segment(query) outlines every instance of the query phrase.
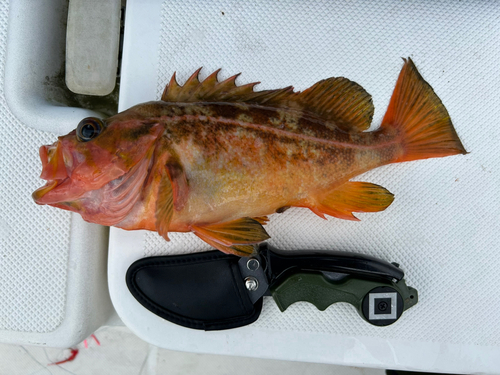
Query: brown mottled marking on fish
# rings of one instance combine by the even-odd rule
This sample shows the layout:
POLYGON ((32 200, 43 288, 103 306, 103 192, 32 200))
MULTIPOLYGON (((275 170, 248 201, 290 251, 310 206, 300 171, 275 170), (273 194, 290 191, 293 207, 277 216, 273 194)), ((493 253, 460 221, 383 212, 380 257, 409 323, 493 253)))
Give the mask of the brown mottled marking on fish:
MULTIPOLYGON (((288 111, 278 110, 274 108, 259 106, 248 106, 243 109, 233 103, 225 103, 223 104, 213 104, 209 106, 210 110, 215 120, 229 121, 241 119, 243 123, 265 127, 271 129, 275 128, 291 134, 295 134, 298 136, 305 135, 322 140, 330 140, 340 143, 345 143, 347 147, 353 147, 349 134, 334 128, 330 129, 324 126, 324 121, 305 112, 295 109, 288 111), (248 115, 249 108, 251 108, 251 115, 248 115)), ((181 116, 190 121, 191 117, 181 116)), ((187 109, 188 105, 181 107, 187 109)), ((198 103, 197 108, 202 107, 198 103)))
POLYGON ((229 105, 225 103, 218 104, 211 104, 209 105, 212 111, 212 118, 230 118, 235 119, 239 115, 243 113, 248 113, 248 109, 243 108, 239 106, 233 105, 229 105))
POLYGON ((212 111, 212 107, 209 106, 199 105, 190 104, 183 107, 185 115, 198 116, 213 116, 214 112, 212 111))
MULTIPOLYGON (((224 133, 226 138, 231 133, 231 129, 239 131, 240 137, 244 134, 250 137, 257 137, 262 140, 263 144, 273 145, 275 157, 286 156, 286 151, 276 148, 278 144, 283 146, 296 144, 295 137, 301 136, 287 133, 281 134, 277 134, 265 128, 242 128, 241 125, 251 125, 251 124, 232 119, 205 119, 195 118, 184 116, 176 121, 177 125, 168 131, 172 134, 173 141, 177 142, 187 135, 193 136, 193 142, 198 145, 207 147, 208 154, 216 154, 221 146, 220 137, 224 133), (210 128, 210 130, 204 128, 200 122, 210 128)), ((328 157, 318 159, 321 165, 332 159, 336 159, 335 150, 331 150, 328 144, 320 144, 308 139, 301 139, 297 151, 287 155, 295 161, 304 160, 308 160, 307 149, 314 149, 321 153, 327 152, 331 152, 328 157)), ((352 152, 346 151, 345 159, 352 159, 352 152)))
POLYGON ((246 123, 252 123, 254 121, 252 116, 249 115, 245 113, 242 113, 238 115, 236 119, 239 121, 246 123))
POLYGON ((287 129, 291 130, 295 132, 299 129, 299 119, 303 117, 303 112, 301 111, 297 112, 284 109, 282 110, 278 110, 278 115, 279 113, 280 118, 284 123, 287 129))
POLYGON ((218 104, 214 104, 210 106, 213 112, 213 118, 230 119, 240 119, 244 122, 258 124, 262 125, 267 123, 269 118, 277 115, 277 110, 274 108, 269 108, 253 105, 248 105, 242 106, 235 103, 222 103, 218 104))
POLYGON ((119 136, 125 141, 129 141, 133 142, 146 135, 149 135, 153 126, 157 124, 157 122, 155 121, 145 121, 141 123, 141 126, 135 127, 124 133, 119 136))
POLYGON ((241 125, 252 125, 233 119, 207 119, 198 117, 184 116, 175 120, 176 125, 171 127, 167 132, 174 143, 180 143, 185 136, 191 137, 193 143, 199 147, 203 147, 208 155, 217 158, 220 152, 227 152, 227 148, 221 139, 230 139, 234 147, 238 146, 237 139, 242 136, 257 138, 261 140, 263 145, 270 145, 265 153, 260 149, 253 149, 246 145, 242 145, 241 149, 252 150, 256 161, 266 155, 276 159, 278 164, 282 166, 286 163, 280 161, 288 158, 294 162, 307 162, 311 155, 316 155, 315 159, 320 167, 329 163, 342 162, 350 163, 354 160, 355 152, 349 148, 341 152, 324 143, 318 143, 308 139, 301 139, 294 152, 295 147, 289 148, 298 142, 293 138, 301 135, 286 133, 275 133, 264 127, 252 128, 241 127, 241 125), (233 131, 239 131, 238 138, 233 131))

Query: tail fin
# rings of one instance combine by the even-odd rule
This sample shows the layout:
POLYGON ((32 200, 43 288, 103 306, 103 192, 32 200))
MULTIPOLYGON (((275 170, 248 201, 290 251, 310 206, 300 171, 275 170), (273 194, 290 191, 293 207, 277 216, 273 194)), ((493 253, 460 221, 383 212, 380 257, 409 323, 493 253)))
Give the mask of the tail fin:
POLYGON ((452 124, 449 114, 439 98, 434 92, 431 86, 420 75, 411 59, 406 60, 398 79, 390 103, 382 123, 381 129, 394 128, 398 129, 402 137, 404 152, 395 162, 407 161, 467 153, 462 144, 452 124))

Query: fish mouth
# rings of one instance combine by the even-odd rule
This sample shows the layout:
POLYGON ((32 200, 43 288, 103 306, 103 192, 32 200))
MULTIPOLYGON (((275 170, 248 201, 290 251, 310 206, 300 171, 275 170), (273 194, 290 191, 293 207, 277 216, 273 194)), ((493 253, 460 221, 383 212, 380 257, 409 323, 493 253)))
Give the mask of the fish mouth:
POLYGON ((48 181, 65 180, 68 176, 68 165, 74 164, 70 153, 64 151, 61 142, 57 141, 52 145, 44 145, 40 147, 39 152, 40 159, 42 163, 42 169, 41 178, 48 181))
POLYGON ((60 201, 55 197, 47 199, 47 194, 55 189, 62 184, 68 180, 68 178, 63 179, 49 180, 45 185, 39 188, 32 193, 32 197, 36 204, 46 204, 57 203, 60 201))
POLYGON ((67 163, 72 164, 72 160, 71 155, 64 151, 61 142, 57 141, 52 145, 45 145, 40 147, 39 151, 40 159, 42 163, 42 169, 41 178, 47 181, 46 184, 32 193, 32 197, 37 204, 51 204, 61 202, 62 195, 53 191, 69 180, 69 177, 67 169, 67 163))

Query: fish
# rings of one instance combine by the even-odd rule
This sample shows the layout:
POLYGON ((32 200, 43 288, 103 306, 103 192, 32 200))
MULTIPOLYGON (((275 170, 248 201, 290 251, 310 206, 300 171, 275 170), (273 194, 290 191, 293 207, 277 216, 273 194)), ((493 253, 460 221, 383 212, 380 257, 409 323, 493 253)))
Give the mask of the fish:
POLYGON ((213 247, 223 252, 244 256, 252 254, 256 245, 270 238, 264 227, 271 214, 284 212, 290 207, 307 208, 322 218, 331 217, 357 221, 356 212, 382 212, 394 201, 394 195, 383 187, 369 182, 350 181, 355 176, 384 165, 467 153, 442 102, 431 87, 422 77, 411 59, 405 59, 386 113, 378 130, 369 131, 374 111, 372 97, 358 84, 343 77, 323 79, 300 93, 291 86, 274 90, 254 91, 255 83, 236 86, 237 75, 218 81, 219 69, 200 82, 200 67, 183 85, 179 85, 174 74, 159 100, 139 104, 106 119, 92 117, 83 119, 74 130, 51 145, 42 145, 39 151, 42 164, 41 178, 48 182, 31 195, 36 203, 79 213, 86 221, 124 229, 156 231, 168 241, 170 232, 191 232, 213 247))

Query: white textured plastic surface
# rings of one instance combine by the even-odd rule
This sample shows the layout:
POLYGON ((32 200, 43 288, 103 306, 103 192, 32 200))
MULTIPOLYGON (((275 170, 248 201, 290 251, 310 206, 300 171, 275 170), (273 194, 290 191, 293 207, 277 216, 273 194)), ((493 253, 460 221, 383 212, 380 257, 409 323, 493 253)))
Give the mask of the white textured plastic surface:
POLYGON ((335 304, 322 313, 308 303, 297 303, 281 314, 272 299, 266 299, 261 317, 251 326, 223 332, 197 332, 164 321, 143 308, 129 294, 124 281, 125 272, 133 261, 145 256, 207 250, 208 246, 190 234, 171 234, 172 242, 166 242, 154 232, 127 232, 116 229, 111 230, 109 269, 111 298, 123 322, 145 340, 166 348, 198 352, 219 353, 389 368, 466 373, 474 372, 497 373, 500 366, 500 325, 497 318, 500 307, 500 299, 494 292, 498 287, 500 215, 499 130, 500 44, 500 2, 404 2, 388 0, 376 2, 292 1, 260 1, 249 3, 234 1, 150 1, 146 7, 138 0, 128 0, 120 104, 122 110, 141 102, 157 99, 175 70, 180 83, 202 65, 201 79, 219 67, 221 79, 240 71, 239 84, 260 81, 259 90, 283 87, 291 84, 303 90, 322 78, 344 76, 362 85, 373 97, 375 108, 374 127, 378 126, 386 109, 404 57, 410 56, 443 101, 469 154, 386 166, 369 172, 356 179, 381 184, 395 194, 395 202, 385 212, 359 215, 361 222, 349 222, 332 218, 324 222, 306 209, 292 209, 280 215, 272 215, 266 229, 272 237, 270 243, 281 249, 338 249, 361 252, 400 263, 405 271, 407 283, 419 290, 419 302, 391 327, 377 328, 363 321, 349 305, 335 304))
MULTIPOLYGON (((30 194, 44 183, 39 177, 41 166, 38 151, 40 145, 54 143, 56 135, 29 128, 16 117, 8 108, 4 93, 4 75, 9 9, 8 1, 0 0, 0 132, 2 136, 2 146, 0 150, 0 341, 21 344, 35 344, 62 347, 73 345, 81 341, 106 321, 113 311, 106 287, 106 253, 108 236, 106 228, 85 223, 79 216, 72 216, 67 212, 46 206, 36 206, 30 194)), ((49 2, 45 1, 46 11, 56 13, 58 8, 55 1, 49 2)), ((10 29, 9 41, 20 41, 19 35, 13 35, 10 29)), ((42 40, 47 35, 39 35, 42 40)), ((30 25, 26 23, 25 28, 29 29, 30 25)), ((17 1, 16 6, 20 6, 21 2, 17 1)), ((11 57, 11 63, 16 63, 11 57)))

